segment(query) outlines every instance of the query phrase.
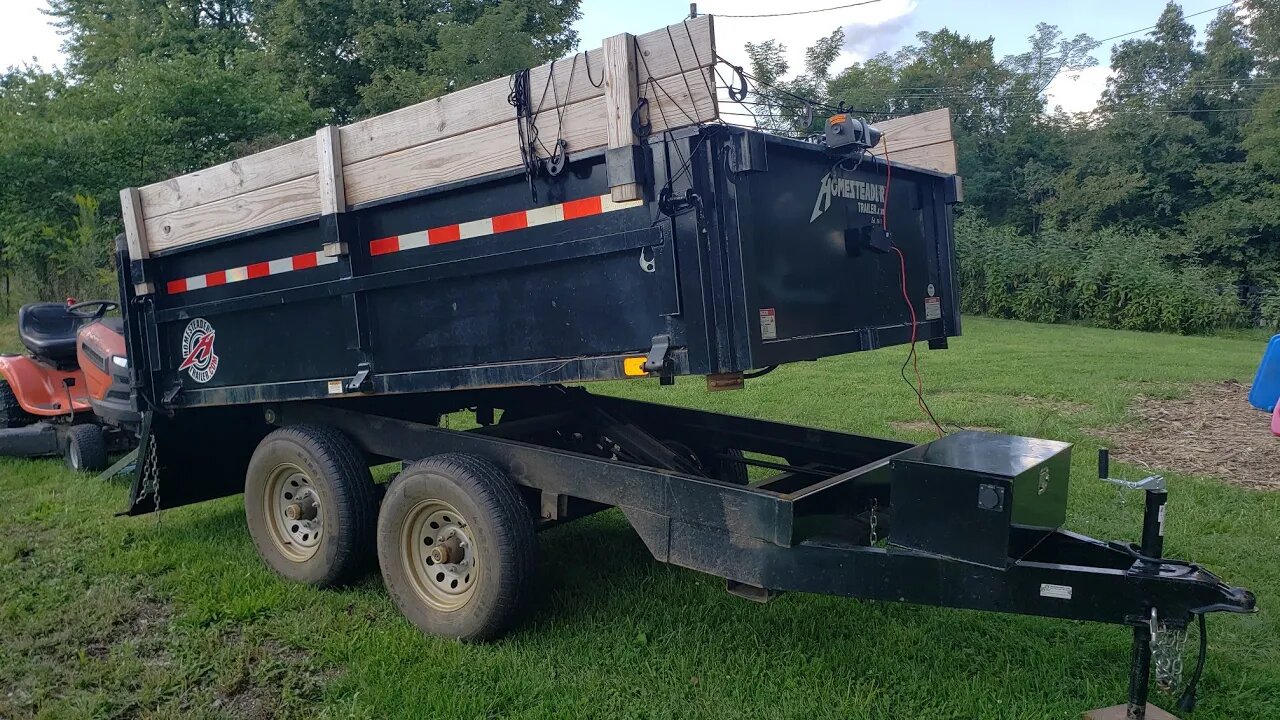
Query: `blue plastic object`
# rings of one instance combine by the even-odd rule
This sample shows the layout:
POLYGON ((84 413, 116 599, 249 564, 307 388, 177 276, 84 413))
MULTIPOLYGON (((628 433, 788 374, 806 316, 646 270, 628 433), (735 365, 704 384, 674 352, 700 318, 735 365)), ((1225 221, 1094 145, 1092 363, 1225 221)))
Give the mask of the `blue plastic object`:
POLYGON ((1280 334, 1271 338, 1264 353, 1249 394, 1249 401, 1251 405, 1260 410, 1272 413, 1280 396, 1280 334))

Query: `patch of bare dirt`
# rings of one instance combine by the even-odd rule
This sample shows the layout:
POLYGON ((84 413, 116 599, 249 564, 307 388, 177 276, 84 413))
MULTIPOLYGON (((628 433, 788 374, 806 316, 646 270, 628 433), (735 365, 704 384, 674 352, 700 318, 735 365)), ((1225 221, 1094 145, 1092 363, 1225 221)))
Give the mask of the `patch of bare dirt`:
POLYGON ((1143 422, 1104 431, 1116 444, 1112 456, 1121 461, 1180 472, 1211 476, 1232 484, 1255 489, 1280 490, 1280 439, 1270 433, 1270 418, 1248 404, 1247 397, 1249 387, 1235 380, 1194 386, 1186 398, 1172 400, 1137 396, 1131 409, 1143 422))

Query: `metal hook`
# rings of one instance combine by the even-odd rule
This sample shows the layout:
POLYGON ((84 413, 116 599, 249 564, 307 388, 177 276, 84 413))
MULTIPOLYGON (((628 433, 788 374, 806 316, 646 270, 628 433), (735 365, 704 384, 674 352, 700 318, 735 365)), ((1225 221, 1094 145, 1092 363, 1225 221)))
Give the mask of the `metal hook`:
POLYGON ((735 102, 741 102, 746 99, 748 92, 748 86, 744 71, 741 66, 731 65, 737 77, 738 86, 729 86, 728 90, 729 98, 735 102))
POLYGON ((642 97, 638 101, 635 109, 632 115, 632 129, 637 138, 641 140, 648 138, 652 130, 652 126, 649 116, 649 99, 642 97))

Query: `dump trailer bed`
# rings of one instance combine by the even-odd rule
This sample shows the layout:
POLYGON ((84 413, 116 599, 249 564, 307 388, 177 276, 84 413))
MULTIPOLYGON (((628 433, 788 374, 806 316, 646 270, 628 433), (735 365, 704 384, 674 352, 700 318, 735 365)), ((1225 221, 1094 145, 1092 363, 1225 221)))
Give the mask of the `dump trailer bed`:
POLYGON ((611 379, 646 375, 725 374, 920 340, 939 345, 960 331, 952 269, 951 207, 958 193, 954 176, 886 163, 872 156, 845 170, 822 146, 741 129, 712 126, 665 134, 642 146, 643 198, 620 202, 611 199, 604 151, 575 156, 561 176, 535 181, 536 200, 521 168, 349 209, 338 213, 152 254, 146 269, 160 289, 128 306, 142 390, 164 404, 178 407, 327 397, 351 393, 393 393, 611 379), (873 247, 869 234, 887 215, 889 228, 897 252, 873 247))

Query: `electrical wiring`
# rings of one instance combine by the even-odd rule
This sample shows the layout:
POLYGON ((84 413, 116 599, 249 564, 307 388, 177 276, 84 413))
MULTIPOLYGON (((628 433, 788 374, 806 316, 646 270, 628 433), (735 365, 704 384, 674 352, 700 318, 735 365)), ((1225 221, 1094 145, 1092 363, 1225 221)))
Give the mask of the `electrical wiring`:
MULTIPOLYGON (((909 352, 900 369, 901 377, 912 389, 916 396, 919 407, 932 423, 941 437, 946 435, 946 431, 930 409, 924 397, 923 378, 919 368, 918 355, 916 348, 918 328, 918 317, 908 291, 905 256, 895 243, 889 246, 898 257, 900 268, 900 286, 903 299, 909 310, 911 328, 909 352), (908 364, 912 365, 916 380, 914 385, 905 373, 908 364)), ((883 138, 886 181, 884 201, 882 205, 882 229, 888 235, 888 212, 892 175, 887 138, 883 138)))

